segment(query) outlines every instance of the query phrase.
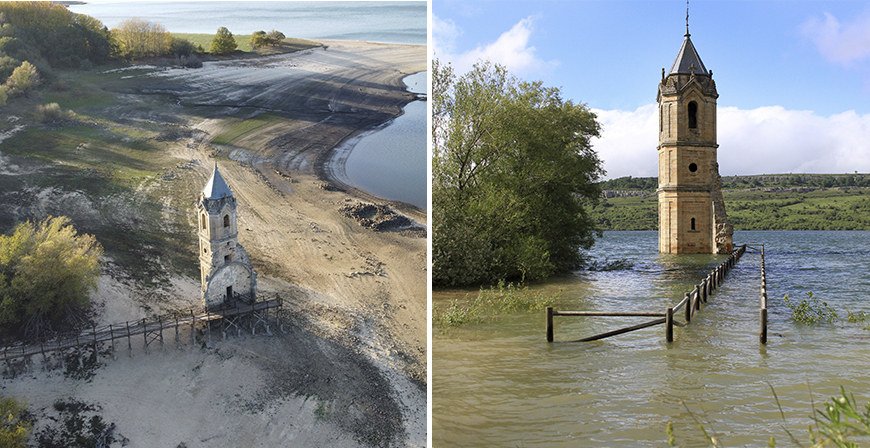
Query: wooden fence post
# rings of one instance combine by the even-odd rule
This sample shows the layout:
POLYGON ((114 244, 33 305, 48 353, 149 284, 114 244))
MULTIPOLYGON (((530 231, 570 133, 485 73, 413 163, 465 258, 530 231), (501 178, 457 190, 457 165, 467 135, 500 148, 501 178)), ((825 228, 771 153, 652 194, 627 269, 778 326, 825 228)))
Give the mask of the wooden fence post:
POLYGON ((554 338, 553 319, 553 307, 549 305, 546 309, 546 332, 547 342, 553 342, 554 338))
POLYGON ((113 360, 117 360, 114 341, 113 328, 111 324, 109 325, 110 333, 111 348, 112 356, 113 360))
POLYGON ((685 293, 685 318, 687 323, 691 321, 693 306, 692 304, 689 300, 689 293, 685 293))
POLYGON ((147 324, 145 318, 142 319, 143 331, 143 335, 145 346, 145 352, 146 354, 150 354, 148 343, 147 328, 147 324))
POLYGON ((673 342, 673 308, 667 308, 666 311, 666 342, 673 342))

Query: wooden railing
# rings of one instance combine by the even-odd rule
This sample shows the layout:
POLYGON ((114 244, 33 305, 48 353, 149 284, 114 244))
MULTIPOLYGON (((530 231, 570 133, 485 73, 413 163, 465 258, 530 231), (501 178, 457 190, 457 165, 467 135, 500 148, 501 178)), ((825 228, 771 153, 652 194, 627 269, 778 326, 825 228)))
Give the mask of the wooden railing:
MULTIPOLYGON (((701 309, 701 304, 706 303, 712 292, 722 284, 726 275, 734 266, 746 250, 747 246, 743 245, 733 251, 727 259, 718 265, 698 284, 689 292, 685 293, 683 298, 675 307, 669 307, 663 312, 605 312, 583 311, 558 311, 550 307, 546 307, 546 336, 548 342, 554 342, 554 333, 553 316, 615 317, 656 317, 657 319, 584 338, 567 342, 584 342, 597 340, 665 323, 665 336, 667 342, 674 342, 673 329, 674 325, 683 327, 690 323, 695 313, 701 309), (685 323, 674 320, 674 316, 683 307, 685 323)), ((764 308, 766 313, 766 297, 764 308)))
POLYGON ((760 326, 759 339, 761 344, 767 344, 767 334, 768 324, 767 320, 768 308, 768 300, 766 286, 765 257, 765 253, 764 244, 761 244, 761 297, 760 320, 760 326))
POLYGON ((208 327, 207 337, 211 337, 211 322, 220 321, 222 333, 225 339, 227 330, 236 330, 237 334, 241 332, 242 326, 241 317, 251 316, 248 329, 255 334, 259 326, 266 332, 271 333, 268 320, 268 310, 282 307, 282 299, 276 295, 276 299, 251 303, 237 301, 231 306, 199 312, 193 309, 174 317, 162 317, 149 321, 145 319, 100 327, 94 326, 91 329, 47 340, 42 340, 0 348, 0 358, 7 362, 14 359, 40 354, 44 356, 48 353, 82 346, 93 345, 110 341, 112 356, 115 357, 115 340, 127 339, 128 350, 132 350, 132 337, 141 335, 146 353, 151 345, 159 341, 162 349, 164 345, 164 330, 173 331, 176 344, 180 344, 180 328, 190 327, 190 336, 192 344, 196 342, 196 326, 203 323, 208 327))

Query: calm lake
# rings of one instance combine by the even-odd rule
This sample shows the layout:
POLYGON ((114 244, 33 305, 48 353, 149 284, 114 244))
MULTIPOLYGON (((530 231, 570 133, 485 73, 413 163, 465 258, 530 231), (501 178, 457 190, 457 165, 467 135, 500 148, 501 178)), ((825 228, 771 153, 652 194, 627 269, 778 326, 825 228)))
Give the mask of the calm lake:
MULTIPOLYGON (((427 198, 427 143, 425 137, 425 131, 427 123, 427 101, 414 101, 405 106, 404 114, 375 131, 365 134, 360 138, 348 143, 352 149, 345 163, 344 170, 348 183, 383 198, 410 203, 424 210, 428 209, 427 198)), ((404 78, 409 91, 417 93, 426 93, 427 72, 422 72, 404 78)))
POLYGON ((170 33, 203 33, 214 34, 219 27, 226 27, 234 34, 247 35, 259 30, 268 31, 275 29, 282 32, 288 37, 311 39, 354 40, 425 45, 427 41, 427 5, 424 1, 191 1, 96 1, 81 5, 72 5, 68 8, 74 12, 88 15, 98 19, 110 29, 116 27, 122 21, 135 17, 162 24, 170 33))
MULTIPOLYGON (((666 423, 673 422, 679 446, 707 446, 695 418, 725 446, 765 446, 772 435, 780 446, 792 446, 783 425, 804 443, 812 407, 839 393, 840 384, 855 394, 860 405, 870 397, 870 331, 845 321, 846 310, 870 312, 870 232, 775 231, 735 232, 734 243, 765 243, 769 304, 769 338, 767 346, 759 345, 760 255, 749 250, 686 328, 675 328, 675 342, 666 344, 663 325, 590 343, 559 343, 642 322, 644 318, 555 317, 555 344, 546 343, 543 313, 502 315, 496 321, 432 333, 433 441, 435 447, 524 446, 638 446, 667 447, 666 423), (795 323, 783 301, 784 294, 799 302, 809 291, 828 303, 843 318, 839 323, 810 326, 795 323), (787 421, 782 420, 770 386, 779 397, 787 421)), ((674 304, 726 256, 658 255, 656 232, 608 232, 596 243, 592 256, 600 261, 626 259, 634 265, 629 271, 579 272, 532 288, 562 292, 558 310, 661 311, 674 304)), ((442 307, 468 291, 434 291, 433 304, 442 307)))

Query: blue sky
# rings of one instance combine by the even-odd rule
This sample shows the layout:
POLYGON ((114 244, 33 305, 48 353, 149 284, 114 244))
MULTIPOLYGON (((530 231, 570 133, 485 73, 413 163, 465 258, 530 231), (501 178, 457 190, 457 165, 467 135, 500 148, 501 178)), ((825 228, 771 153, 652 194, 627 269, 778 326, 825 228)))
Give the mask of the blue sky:
MULTIPOLYGON (((722 175, 778 173, 870 173, 870 1, 704 1, 696 0, 690 3, 690 36, 706 67, 711 70, 719 92, 718 136, 720 171, 722 175)), ((605 164, 609 177, 657 175, 656 92, 662 68, 670 68, 686 32, 686 3, 682 1, 652 1, 536 0, 532 1, 432 0, 433 56, 450 62, 458 72, 465 72, 479 58, 506 65, 510 73, 526 80, 542 80, 546 86, 561 87, 564 98, 585 103, 597 113, 605 131, 594 143, 605 164)))

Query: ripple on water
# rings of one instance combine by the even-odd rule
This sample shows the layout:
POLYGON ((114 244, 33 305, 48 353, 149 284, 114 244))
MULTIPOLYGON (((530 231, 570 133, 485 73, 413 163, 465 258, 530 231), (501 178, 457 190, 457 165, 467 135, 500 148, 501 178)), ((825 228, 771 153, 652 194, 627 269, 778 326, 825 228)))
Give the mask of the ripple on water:
MULTIPOLYGON (((493 322, 433 335, 433 440, 435 446, 662 446, 666 443, 665 428, 669 421, 674 422, 680 446, 706 446, 695 419, 720 436, 727 446, 764 446, 771 436, 786 441, 771 387, 775 389, 786 416, 786 425, 795 434, 804 435, 812 405, 838 393, 841 383, 861 400, 870 398, 870 332, 846 323, 807 326, 795 324, 781 297, 803 298, 809 290, 845 316, 845 309, 870 311, 865 295, 870 281, 870 232, 738 232, 734 239, 766 243, 769 310, 769 345, 760 347, 757 334, 760 297, 759 254, 749 252, 688 327, 675 329, 675 342, 669 346, 664 341, 664 328, 657 326, 593 343, 545 343, 542 313, 508 316, 493 322)), ((561 309, 655 311, 674 304, 722 259, 710 256, 688 257, 658 256, 655 232, 607 232, 595 255, 612 260, 625 258, 634 262, 631 271, 581 272, 536 287, 562 289, 561 309)), ((556 340, 576 339, 622 326, 626 319, 555 317, 556 340)))

